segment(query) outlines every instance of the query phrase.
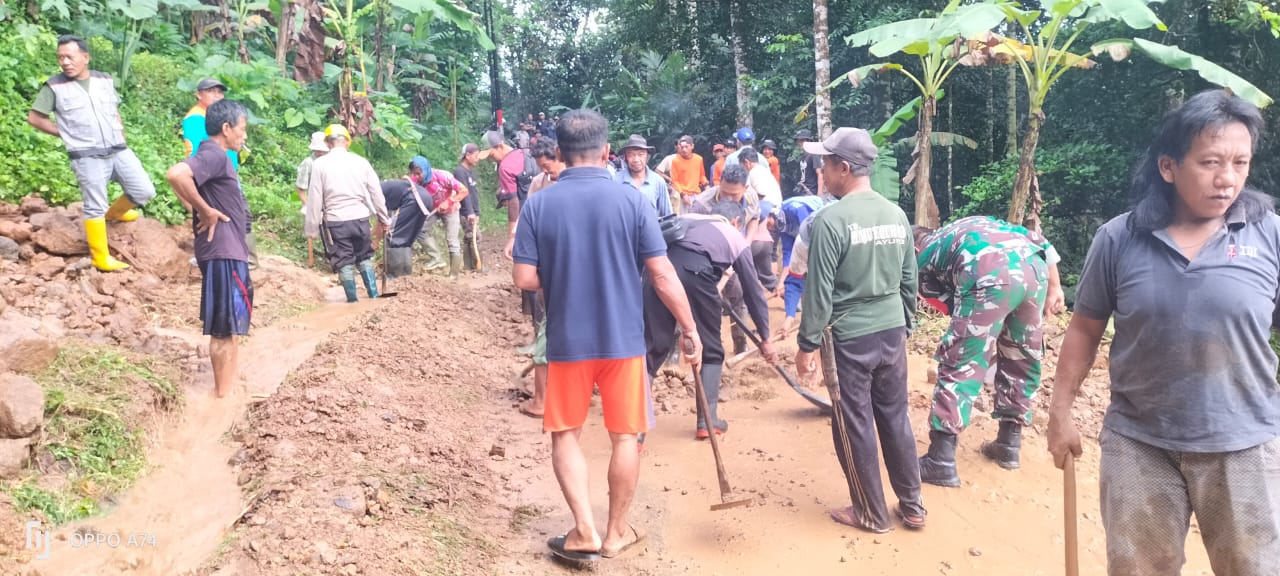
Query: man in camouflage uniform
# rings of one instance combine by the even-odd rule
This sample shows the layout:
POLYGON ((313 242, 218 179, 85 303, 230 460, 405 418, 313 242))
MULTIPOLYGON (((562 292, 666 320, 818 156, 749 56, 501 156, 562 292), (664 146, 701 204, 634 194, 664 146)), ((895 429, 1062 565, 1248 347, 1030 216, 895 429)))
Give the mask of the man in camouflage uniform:
POLYGON ((917 227, 915 231, 920 295, 942 301, 953 317, 934 358, 939 364, 930 422, 930 449, 920 460, 922 481, 937 485, 955 487, 960 485, 955 462, 956 437, 968 424, 973 401, 994 369, 995 405, 993 416, 1001 420, 997 440, 982 445, 982 454, 1006 469, 1018 469, 1022 426, 1030 423, 1032 400, 1040 386, 1043 349, 1042 314, 1057 312, 1064 306, 1057 270, 1058 253, 1042 235, 991 217, 980 216, 961 219, 935 231, 917 227))

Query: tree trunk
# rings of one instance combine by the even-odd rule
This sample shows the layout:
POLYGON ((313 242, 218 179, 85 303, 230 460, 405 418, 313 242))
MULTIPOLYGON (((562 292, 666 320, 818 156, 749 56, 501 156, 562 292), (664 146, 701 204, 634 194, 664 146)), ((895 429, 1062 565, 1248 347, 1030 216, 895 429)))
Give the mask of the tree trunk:
POLYGON ((1018 72, 1013 65, 1006 66, 1007 74, 1006 90, 1007 132, 1005 157, 1013 157, 1018 150, 1018 130, 1017 107, 1018 90, 1017 79, 1018 72))
POLYGON ((986 84, 987 89, 986 102, 986 109, 985 136, 984 147, 987 153, 986 162, 991 164, 995 159, 994 142, 995 126, 994 87, 994 76, 992 68, 987 68, 988 78, 986 84))
POLYGON ((1040 227, 1040 211, 1043 203, 1039 193, 1035 170, 1035 154, 1042 125, 1044 121, 1043 110, 1032 110, 1028 117, 1028 130, 1023 140, 1019 160, 1019 166, 1010 205, 1008 222, 1023 225, 1029 229, 1039 231, 1040 227))
POLYGON ((741 0, 731 0, 730 9, 730 21, 736 85, 737 119, 739 126, 749 126, 753 125, 750 101, 750 92, 747 83, 748 71, 745 60, 745 52, 742 29, 741 0))
POLYGON ((831 133, 831 102, 830 91, 825 89, 830 83, 830 57, 828 37, 828 0, 813 0, 814 20, 815 74, 816 108, 816 117, 819 139, 823 139, 831 133))
POLYGON ((914 177, 915 203, 915 217, 917 225, 935 229, 940 225, 938 207, 931 188, 931 146, 932 122, 936 113, 936 98, 930 97, 925 99, 923 109, 919 117, 919 130, 917 134, 917 153, 914 177))
POLYGON ((384 63, 384 45, 386 21, 386 13, 385 4, 381 4, 376 8, 377 12, 374 40, 375 46, 375 66, 376 70, 375 83, 375 90, 379 92, 383 91, 385 70, 384 63))
POLYGON ((303 83, 319 80, 324 77, 324 66, 326 58, 325 43, 324 11, 319 0, 302 0, 301 7, 303 11, 303 24, 298 36, 297 50, 295 58, 294 75, 296 80, 303 83))
POLYGON ((281 4, 281 13, 277 28, 276 61, 283 75, 287 75, 287 55, 294 41, 295 13, 295 5, 294 0, 283 0, 281 4))
MULTIPOLYGON (((953 191, 954 185, 953 170, 953 166, 955 143, 946 147, 947 161, 946 204, 948 215, 954 214, 953 191)), ((948 98, 947 123, 948 131, 955 135, 953 108, 954 98, 948 98)))
POLYGON ((237 22, 236 27, 236 35, 238 46, 238 53, 243 64, 249 64, 250 60, 248 52, 246 47, 243 28, 243 22, 237 22))
POLYGON ((698 68, 701 59, 700 38, 698 27, 698 19, 697 0, 685 0, 685 5, 687 13, 686 17, 689 24, 690 44, 690 63, 693 68, 698 68))
POLYGON ((226 40, 230 38, 231 28, 229 7, 228 5, 230 0, 220 0, 219 4, 222 20, 220 24, 219 39, 226 40))

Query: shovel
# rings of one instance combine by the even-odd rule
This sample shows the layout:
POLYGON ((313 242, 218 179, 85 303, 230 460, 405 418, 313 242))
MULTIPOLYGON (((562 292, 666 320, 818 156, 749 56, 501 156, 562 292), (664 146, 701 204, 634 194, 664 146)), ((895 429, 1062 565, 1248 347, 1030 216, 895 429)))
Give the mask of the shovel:
POLYGON ((389 261, 387 251, 389 247, 389 241, 392 233, 388 231, 383 239, 382 256, 382 264, 380 274, 380 283, 379 298, 389 298, 397 296, 399 292, 387 292, 387 287, 389 272, 389 261))
MULTIPOLYGON (((821 409, 826 413, 830 413, 832 406, 831 402, 801 386, 793 376, 783 367, 777 364, 771 365, 775 370, 787 383, 792 389, 808 401, 821 409)), ((756 347, 758 349, 761 344, 760 339, 752 330, 748 329, 744 321, 736 311, 730 307, 729 311, 731 319, 738 325, 756 347)))
POLYGON ((710 510, 717 511, 750 505, 753 501, 751 497, 739 499, 732 492, 725 470, 718 445, 717 435, 710 420, 706 393, 703 388, 700 369, 695 368, 693 372, 695 381, 697 408, 699 413, 711 431, 709 438, 714 456, 719 483, 721 499, 721 503, 711 505, 710 510))
POLYGON ((1077 513, 1076 480, 1074 469, 1075 456, 1068 454, 1063 468, 1064 472, 1064 507, 1066 576, 1079 576, 1078 538, 1077 527, 1077 513))

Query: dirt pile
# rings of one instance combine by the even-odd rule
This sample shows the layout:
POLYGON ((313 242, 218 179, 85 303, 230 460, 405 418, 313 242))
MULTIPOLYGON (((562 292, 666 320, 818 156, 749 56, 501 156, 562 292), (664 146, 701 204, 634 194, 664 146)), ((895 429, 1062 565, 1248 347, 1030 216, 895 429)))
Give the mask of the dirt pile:
POLYGON ((398 297, 390 299, 345 331, 335 334, 267 400, 252 408, 248 427, 234 434, 245 445, 237 460, 250 505, 239 525, 234 549, 215 563, 219 574, 294 574, 304 571, 331 574, 383 574, 416 573, 485 574, 495 550, 478 528, 488 522, 508 522, 506 515, 495 516, 495 487, 503 481, 484 464, 504 453, 491 439, 483 412, 506 397, 517 358, 506 344, 525 322, 519 313, 517 296, 506 288, 447 283, 421 277, 397 280, 398 297))

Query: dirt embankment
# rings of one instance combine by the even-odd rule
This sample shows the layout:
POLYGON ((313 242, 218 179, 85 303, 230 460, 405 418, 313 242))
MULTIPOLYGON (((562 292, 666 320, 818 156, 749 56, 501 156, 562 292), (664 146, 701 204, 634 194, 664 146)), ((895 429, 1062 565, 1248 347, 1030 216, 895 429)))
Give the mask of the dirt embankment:
POLYGON ((243 471, 250 503, 227 553, 211 564, 218 574, 486 574, 502 550, 493 530, 512 521, 503 499, 503 477, 490 465, 505 458, 494 414, 510 406, 503 401, 517 359, 510 352, 512 334, 529 334, 513 290, 467 279, 457 284, 422 277, 396 281, 397 298, 387 300, 348 329, 335 334, 267 400, 252 408, 247 427, 235 433, 245 444, 243 471))

